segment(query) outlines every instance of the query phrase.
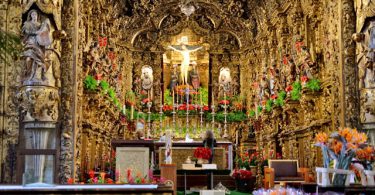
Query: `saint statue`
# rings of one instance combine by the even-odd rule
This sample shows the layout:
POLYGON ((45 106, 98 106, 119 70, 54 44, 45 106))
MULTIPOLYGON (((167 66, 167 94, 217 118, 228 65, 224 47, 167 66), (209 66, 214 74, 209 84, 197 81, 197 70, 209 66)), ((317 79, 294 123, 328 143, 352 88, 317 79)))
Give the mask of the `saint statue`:
POLYGON ((152 72, 153 72, 151 67, 149 66, 143 66, 142 69, 142 73, 141 77, 142 83, 142 89, 147 90, 145 91, 149 91, 152 87, 153 83, 153 76, 152 72))
POLYGON ((178 76, 176 68, 177 68, 177 67, 176 63, 174 66, 173 64, 173 73, 171 74, 171 78, 169 86, 171 94, 172 94, 172 89, 173 91, 176 86, 177 86, 178 82, 178 76))
POLYGON ((219 82, 219 93, 223 93, 223 96, 228 93, 229 93, 231 89, 231 85, 232 79, 230 73, 230 69, 228 67, 224 67, 220 69, 219 82))
POLYGON ((194 60, 193 64, 192 62, 193 68, 190 73, 190 77, 191 85, 192 85, 194 89, 198 89, 200 86, 200 81, 198 72, 196 67, 197 63, 194 60))
POLYGON ((152 95, 153 81, 153 71, 151 67, 147 65, 142 67, 141 84, 143 90, 145 90, 150 101, 152 99, 152 95))
MULTIPOLYGON (((178 45, 168 46, 168 48, 173 49, 173 50, 178 52, 182 55, 183 59, 181 63, 181 75, 182 83, 184 84, 188 84, 188 73, 190 61, 190 53, 193 52, 194 52, 202 48, 202 46, 189 46, 184 43, 180 44, 182 45, 178 45)), ((187 42, 186 40, 183 42, 187 42)))
POLYGON ((46 58, 45 54, 46 50, 52 43, 52 38, 50 35, 50 23, 49 19, 45 19, 42 23, 39 22, 38 13, 36 10, 31 10, 28 14, 27 19, 22 28, 24 49, 22 56, 25 60, 26 67, 25 71, 24 80, 27 81, 42 81, 46 80, 45 74, 48 69, 45 62, 46 58), (39 68, 42 71, 38 72, 39 68))

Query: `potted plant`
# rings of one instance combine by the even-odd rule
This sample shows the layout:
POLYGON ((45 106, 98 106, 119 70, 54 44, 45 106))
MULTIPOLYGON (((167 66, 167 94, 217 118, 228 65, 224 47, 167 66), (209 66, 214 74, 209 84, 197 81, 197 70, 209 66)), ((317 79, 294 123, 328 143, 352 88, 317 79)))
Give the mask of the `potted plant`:
POLYGON ((194 153, 194 157, 198 159, 197 164, 207 164, 212 154, 211 150, 209 148, 205 147, 199 147, 195 149, 194 153))
POLYGON ((314 145, 321 147, 324 160, 323 166, 325 167, 321 168, 317 167, 318 184, 325 186, 330 185, 330 182, 328 174, 331 173, 335 173, 333 179, 333 185, 343 186, 344 184, 349 186, 349 175, 354 173, 349 170, 352 160, 356 156, 356 152, 367 142, 367 137, 365 133, 361 133, 354 129, 346 128, 341 130, 334 132, 329 136, 325 133, 318 133, 316 136, 316 144, 314 145), (334 160, 334 168, 332 169, 329 168, 329 164, 332 159, 334 160))
POLYGON ((244 169, 235 169, 230 173, 231 177, 235 179, 236 183, 236 190, 240 192, 249 192, 253 190, 254 186, 254 180, 252 176, 252 172, 248 170, 244 169))

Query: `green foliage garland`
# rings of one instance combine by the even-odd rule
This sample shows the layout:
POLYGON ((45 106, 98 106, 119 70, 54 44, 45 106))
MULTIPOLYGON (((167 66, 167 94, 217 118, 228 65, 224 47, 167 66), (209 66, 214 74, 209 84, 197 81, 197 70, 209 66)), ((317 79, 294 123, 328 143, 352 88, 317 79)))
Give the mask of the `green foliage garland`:
POLYGON ((254 117, 256 114, 254 110, 251 110, 249 114, 250 117, 254 117))
POLYGON ((108 93, 107 92, 109 88, 109 86, 108 82, 104 81, 100 81, 100 85, 102 89, 104 92, 104 93, 108 93))
POLYGON ((306 87, 312 91, 319 91, 320 89, 320 81, 317 79, 312 79, 308 81, 306 85, 306 87))
POLYGON ((84 81, 84 86, 87 90, 91 91, 95 91, 97 88, 97 81, 90 75, 86 76, 86 77, 84 81))
POLYGON ((278 96, 276 100, 275 101, 275 105, 281 107, 284 105, 284 101, 286 96, 286 92, 284 91, 280 91, 278 94, 278 96))
POLYGON ((293 88, 291 92, 291 99, 296 101, 300 99, 301 98, 301 94, 302 86, 300 82, 299 81, 295 81, 292 86, 293 88))
MULTIPOLYGON (((229 112, 231 113, 227 113, 227 122, 240 122, 246 120, 247 118, 246 114, 242 112, 229 112)), ((225 116, 223 112, 218 112, 220 113, 215 113, 215 120, 220 122, 224 122, 225 118, 225 116)), ((206 115, 206 119, 207 121, 211 121, 212 119, 212 113, 207 113, 206 115)))
POLYGON ((273 101, 270 99, 268 100, 267 100, 265 108, 267 112, 271 112, 272 110, 273 101))

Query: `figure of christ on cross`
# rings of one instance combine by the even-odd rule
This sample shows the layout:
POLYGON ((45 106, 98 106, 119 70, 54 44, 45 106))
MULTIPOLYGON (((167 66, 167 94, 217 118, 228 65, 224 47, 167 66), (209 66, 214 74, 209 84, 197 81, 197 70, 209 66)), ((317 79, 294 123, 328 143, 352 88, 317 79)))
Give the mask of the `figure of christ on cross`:
POLYGON ((181 63, 181 75, 182 83, 185 85, 189 84, 188 83, 188 73, 190 61, 190 53, 198 50, 202 48, 202 46, 190 46, 183 44, 181 45, 168 46, 168 48, 173 49, 173 50, 178 52, 182 55, 183 59, 181 63))

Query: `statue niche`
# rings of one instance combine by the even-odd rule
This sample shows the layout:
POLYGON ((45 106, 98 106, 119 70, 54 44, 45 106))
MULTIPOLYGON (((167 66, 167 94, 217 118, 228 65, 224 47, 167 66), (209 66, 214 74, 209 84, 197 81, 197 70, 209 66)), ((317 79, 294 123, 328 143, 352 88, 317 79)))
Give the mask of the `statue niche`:
POLYGON ((171 38, 170 44, 164 46, 170 49, 163 56, 163 80, 166 84, 164 89, 169 89, 170 91, 169 95, 173 96, 173 90, 175 97, 173 101, 185 102, 189 100, 190 103, 200 103, 200 90, 208 89, 209 81, 209 55, 204 48, 206 48, 206 44, 199 45, 202 38, 193 33, 190 29, 185 29, 182 33, 171 38))

